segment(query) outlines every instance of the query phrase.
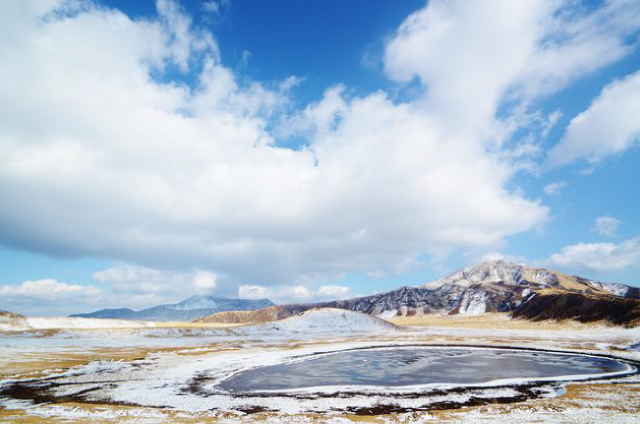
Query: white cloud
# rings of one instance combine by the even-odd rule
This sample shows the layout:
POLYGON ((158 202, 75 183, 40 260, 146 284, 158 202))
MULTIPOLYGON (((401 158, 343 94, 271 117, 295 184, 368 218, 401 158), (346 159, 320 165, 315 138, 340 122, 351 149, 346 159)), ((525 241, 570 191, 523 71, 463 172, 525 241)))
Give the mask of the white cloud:
POLYGON ((596 218, 594 230, 600 235, 608 237, 612 237, 615 236, 618 228, 622 222, 614 217, 608 216, 602 216, 597 218, 596 218))
POLYGON ((195 294, 213 294, 217 287, 220 277, 214 273, 202 270, 196 270, 189 272, 180 272, 156 269, 140 266, 121 264, 93 274, 93 279, 97 282, 108 285, 111 292, 124 297, 131 294, 150 295, 155 295, 159 304, 163 298, 165 302, 181 300, 195 294))
MULTIPOLYGON (((513 255, 506 255, 499 252, 490 252, 481 256, 481 262, 487 262, 492 261, 503 260, 509 262, 520 264, 526 264, 527 260, 525 257, 513 255)), ((471 265, 475 265, 478 262, 474 261, 471 265)))
POLYGON ((27 313, 39 313, 65 315, 107 308, 122 308, 143 309, 161 304, 174 303, 197 294, 210 294, 237 297, 236 285, 229 286, 225 280, 215 273, 198 269, 188 272, 182 272, 154 269, 146 267, 122 264, 95 273, 90 285, 69 284, 51 279, 45 279, 34 281, 27 281, 19 285, 10 285, 0 286, 0 308, 4 307, 10 310, 27 313))
POLYGON ((268 287, 257 285, 239 285, 239 298, 256 299, 268 298, 278 302, 294 301, 292 302, 306 301, 313 297, 314 293, 309 289, 303 285, 285 286, 278 286, 268 287))
POLYGON ((197 271, 193 279, 193 285, 198 289, 202 290, 206 290, 210 292, 216 288, 217 284, 218 276, 214 273, 203 271, 197 271))
POLYGON ((225 13, 228 9, 230 5, 230 0, 217 0, 219 1, 212 0, 204 1, 201 6, 202 10, 207 13, 214 15, 219 15, 225 13))
POLYGON ((7 285, 0 287, 0 295, 5 296, 26 296, 44 299, 54 300, 69 296, 95 296, 100 294, 100 290, 91 286, 75 285, 57 281, 53 279, 43 279, 34 281, 27 281, 19 285, 7 285))
POLYGON ((570 269, 577 269, 601 272, 621 271, 631 267, 640 265, 640 237, 636 237, 618 244, 610 243, 579 243, 563 247, 560 253, 552 254, 546 263, 551 266, 563 267, 570 269))
POLYGON ((239 285, 239 297, 246 299, 264 299, 268 297, 270 293, 270 289, 264 286, 252 285, 239 285))
POLYGON ((555 182, 547 184, 543 187, 543 191, 547 194, 552 196, 556 196, 561 194, 562 190, 566 187, 566 182, 555 182))
POLYGON ((384 63, 386 72, 393 80, 405 82, 417 77, 427 88, 425 107, 452 128, 457 120, 465 122, 461 129, 479 129, 489 130, 488 126, 493 122, 495 111, 506 89, 522 70, 534 48, 539 27, 538 22, 550 8, 545 2, 490 2, 446 1, 436 0, 407 18, 386 48, 384 63))
POLYGON ((336 285, 327 285, 321 286, 314 290, 301 285, 289 286, 276 286, 268 287, 256 285, 240 285, 239 290, 239 298, 260 299, 267 298, 278 303, 306 303, 346 299, 354 296, 349 287, 336 285))
POLYGON ((93 304, 105 294, 102 290, 96 287, 64 283, 51 279, 43 279, 32 281, 26 281, 19 285, 8 285, 0 286, 0 308, 23 313, 48 314, 67 314, 80 304, 93 304))
POLYGON ((343 298, 350 294, 350 288, 345 286, 331 285, 321 286, 317 291, 317 296, 322 297, 335 298, 333 299, 343 298))
MULTIPOLYGON (((386 48, 384 64, 386 72, 394 80, 406 82, 416 77, 427 87, 423 106, 433 115, 440 117, 449 129, 463 130, 480 129, 490 138, 494 129, 496 112, 505 99, 515 103, 516 112, 531 100, 557 91, 574 81, 622 58, 633 49, 626 38, 640 26, 640 3, 633 1, 611 2, 587 15, 574 2, 542 1, 513 2, 498 0, 477 1, 455 0, 451 1, 433 0, 424 8, 407 18, 386 48)), ((508 119, 529 119, 521 113, 508 119)))
POLYGON ((218 2, 216 1, 206 1, 202 3, 202 7, 203 11, 210 13, 218 13, 220 10, 220 6, 218 2))
MULTIPOLYGON (((405 22, 386 49, 386 74, 401 82, 418 74, 426 94, 410 104, 393 102, 383 91, 360 97, 350 97, 348 87, 329 88, 322 100, 289 117, 289 89, 299 80, 290 78, 281 83, 244 82, 222 64, 214 36, 197 28, 174 2, 160 0, 158 19, 132 19, 121 13, 86 3, 74 14, 57 14, 37 1, 7 1, 0 4, 0 49, 8 59, 0 68, 0 190, 0 235, 6 245, 53 255, 111 258, 144 265, 128 285, 116 282, 115 271, 101 275, 116 290, 138 290, 138 296, 160 296, 168 282, 145 268, 206 269, 237 283, 260 281, 265 287, 285 283, 290 296, 304 298, 307 283, 331 280, 346 272, 396 271, 410 268, 422 255, 459 248, 491 248, 511 235, 530 230, 547 220, 548 209, 513 187, 520 155, 498 147, 513 126, 494 117, 507 95, 523 99, 535 97, 615 60, 625 52, 620 29, 602 32, 604 18, 590 25, 574 26, 566 37, 552 37, 563 25, 555 2, 485 2, 432 2, 405 22), (307 147, 297 150, 280 147, 282 130, 269 132, 275 122, 293 123, 291 131, 308 137, 307 147), (527 70, 537 59, 568 47, 585 55, 584 66, 571 68, 562 54, 543 63, 532 77, 527 70), (153 77, 175 67, 199 81, 192 88, 177 81, 161 82, 153 77), (601 33, 610 54, 591 54, 589 42, 601 33)), ((196 284, 190 271, 179 271, 177 280, 189 278, 191 289, 221 288, 218 278, 200 278, 196 284)))
POLYGON ((543 138, 546 138, 551 130, 554 128, 558 121, 562 116, 562 112, 560 110, 556 110, 550 114, 549 115, 544 126, 541 134, 543 138))
POLYGON ((270 90, 257 83, 241 87, 230 70, 219 64, 213 38, 192 29, 178 8, 161 1, 163 21, 133 21, 118 12, 91 9, 71 18, 38 21, 37 15, 18 15, 25 30, 4 46, 16 58, 12 66, 3 66, 0 90, 9 101, 1 111, 0 172, 4 200, 0 206, 0 225, 6 243, 55 254, 110 257, 154 267, 158 264, 211 269, 241 281, 294 282, 336 275, 345 271, 395 267, 434 247, 490 245, 512 234, 526 230, 546 219, 547 209, 504 188, 513 175, 509 164, 490 154, 473 138, 448 139, 428 116, 408 105, 395 105, 383 93, 347 100, 340 89, 329 89, 323 101, 309 107, 301 119, 309 123, 310 148, 297 151, 276 147, 273 137, 264 130, 270 117, 286 103, 286 93, 270 90), (183 85, 158 83, 149 74, 170 62, 190 67, 189 51, 206 56, 199 86, 194 91, 183 85), (27 42, 35 48, 19 48, 27 42))
POLYGON ((585 159, 591 162, 597 162, 608 156, 621 152, 640 142, 640 97, 640 71, 627 77, 611 83, 604 88, 598 98, 593 101, 588 109, 572 119, 563 138, 549 153, 549 161, 556 166, 572 162, 579 159, 585 159))

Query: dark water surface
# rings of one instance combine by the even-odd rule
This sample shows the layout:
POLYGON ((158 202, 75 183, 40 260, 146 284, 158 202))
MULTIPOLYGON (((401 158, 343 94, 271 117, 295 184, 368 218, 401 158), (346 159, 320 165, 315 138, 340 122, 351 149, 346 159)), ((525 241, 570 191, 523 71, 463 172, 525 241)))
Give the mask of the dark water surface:
POLYGON ((598 374, 627 370, 626 365, 611 359, 578 355, 513 350, 453 348, 440 349, 415 347, 390 348, 344 351, 315 357, 299 362, 261 367, 242 372, 222 382, 219 387, 235 392, 300 389, 310 387, 335 386, 371 386, 398 387, 428 384, 478 384, 500 379, 522 378, 531 379, 550 377, 598 374))

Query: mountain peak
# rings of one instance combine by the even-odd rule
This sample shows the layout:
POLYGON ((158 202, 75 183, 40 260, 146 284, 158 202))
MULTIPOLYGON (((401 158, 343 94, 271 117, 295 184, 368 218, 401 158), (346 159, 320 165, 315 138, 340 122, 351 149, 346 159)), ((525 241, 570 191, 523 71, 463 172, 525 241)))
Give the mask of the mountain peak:
POLYGON ((476 285, 482 285, 482 286, 499 284, 504 285, 520 285, 524 282, 533 283, 547 286, 557 284, 557 277, 552 273, 547 270, 534 268, 530 266, 517 264, 501 259, 484 262, 478 265, 467 267, 437 281, 425 285, 425 288, 434 289, 446 285, 453 285, 465 287, 476 285))
POLYGON ((538 268, 524 264, 518 264, 501 259, 484 262, 478 265, 467 267, 439 280, 425 285, 422 287, 433 290, 443 286, 453 286, 465 288, 476 287, 500 291, 511 290, 517 287, 523 287, 536 290, 547 289, 575 292, 610 294, 625 296, 629 287, 621 284, 611 283, 604 283, 579 277, 571 276, 555 271, 544 268, 538 268))

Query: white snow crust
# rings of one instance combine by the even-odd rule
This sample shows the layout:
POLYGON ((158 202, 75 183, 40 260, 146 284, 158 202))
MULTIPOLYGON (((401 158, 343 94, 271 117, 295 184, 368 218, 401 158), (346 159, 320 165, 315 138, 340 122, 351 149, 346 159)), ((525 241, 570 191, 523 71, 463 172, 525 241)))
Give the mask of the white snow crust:
MULTIPOLYGON (((304 397, 293 397, 275 393, 271 396, 247 396, 237 397, 219 388, 218 384, 223 380, 239 372, 256 367, 300 360, 301 356, 331 353, 337 350, 366 347, 375 349, 377 345, 367 342, 342 342, 289 349, 267 348, 248 348, 241 351, 225 351, 200 355, 179 356, 168 354, 159 354, 133 363, 98 361, 85 366, 75 367, 64 373, 59 387, 54 390, 58 396, 67 396, 90 389, 89 399, 97 402, 108 401, 137 404, 144 407, 169 408, 192 413, 208 412, 214 404, 218 411, 237 411, 247 408, 259 407, 277 411, 284 414, 297 414, 310 411, 321 412, 345 410, 352 407, 363 408, 375 407, 380 404, 392 405, 402 408, 421 408, 427 405, 440 402, 465 402, 472 397, 481 398, 512 397, 519 393, 507 385, 528 381, 525 379, 507 379, 478 384, 468 391, 439 394, 433 390, 458 387, 450 384, 431 384, 401 388, 373 387, 318 387, 296 390, 304 397), (201 382, 198 391, 187 390, 196 376, 201 382), (397 394, 420 392, 422 396, 405 398, 397 394), (351 391, 362 393, 346 397, 340 396, 340 392, 351 391)), ((558 377, 537 380, 578 380, 592 376, 558 377)), ((429 349, 449 349, 445 347, 429 347, 429 349)), ((393 343, 394 346, 402 346, 408 343, 393 343)), ((554 396, 550 391, 546 396, 554 396)))
MULTIPOLYGON (((348 311, 323 309, 309 311, 303 315, 272 323, 221 330, 156 328, 152 325, 138 328, 116 327, 109 329, 76 325, 75 320, 40 321, 41 329, 58 328, 65 323, 68 328, 54 337, 15 335, 0 337, 0 361, 13 361, 16 357, 28 361, 31 356, 36 360, 43 354, 91 352, 91 346, 181 346, 180 350, 155 353, 135 362, 97 361, 71 369, 61 374, 64 382, 71 383, 60 387, 58 394, 71 394, 96 387, 93 400, 105 400, 138 404, 140 408, 103 411, 57 405, 34 405, 28 411, 44 418, 86 421, 105 419, 138 419, 142 422, 167 419, 163 412, 182 413, 187 417, 220 418, 225 422, 250 421, 252 416, 239 412, 242 408, 259 406, 278 411, 264 422, 311 422, 297 414, 313 411, 321 412, 328 422, 346 422, 340 411, 350 407, 374 407, 381 403, 391 403, 403 408, 417 408, 429 403, 447 401, 464 401, 470 396, 493 398, 514 395, 513 388, 504 385, 515 381, 493 381, 493 386, 464 392, 405 399, 390 391, 344 397, 330 394, 346 387, 323 388, 327 397, 311 396, 301 399, 283 396, 238 398, 216 390, 216 384, 224 378, 250 368, 297 360, 302 355, 321 354, 343 349, 421 343, 446 343, 452 340, 488 344, 568 350, 580 345, 581 353, 609 353, 639 360, 640 351, 609 350, 612 346, 640 349, 640 328, 595 328, 583 331, 470 329, 460 328, 417 328, 407 331, 370 316, 348 311), (207 377, 202 386, 208 396, 183 391, 197 375, 207 377), (207 347, 206 343, 218 345, 215 349, 207 347), (168 406, 175 409, 154 409, 168 406)), ((549 411, 549 415, 518 413, 505 415, 482 413, 476 408, 456 415, 458 422, 532 422, 540 419, 555 422, 559 416, 557 411, 549 411)), ((607 414, 606 409, 590 410, 586 404, 565 412, 568 422, 634 422, 626 418, 607 414)), ((418 416, 408 413, 381 418, 382 422, 416 422, 418 416)), ((0 400, 6 408, 25 409, 24 401, 0 400)), ((562 391, 546 390, 544 397, 560 396, 562 391)), ((429 413, 420 413, 418 422, 428 421, 429 413)), ((639 377, 625 377, 636 384, 640 381, 639 377)), ((529 407, 537 405, 536 401, 525 402, 529 407)), ((9 382, 0 380, 0 386, 9 382)))
POLYGON ((150 322, 107 319, 87 318, 65 317, 26 317, 26 321, 29 326, 34 329, 89 329, 112 328, 143 328, 154 327, 155 323, 150 322))
POLYGON ((337 335, 372 333, 377 334, 387 332, 401 331, 401 328, 379 318, 357 312, 339 309, 327 308, 310 310, 301 315, 288 318, 283 320, 250 326, 236 327, 230 330, 233 334, 241 336, 270 335, 282 334, 291 336, 328 334, 337 335))

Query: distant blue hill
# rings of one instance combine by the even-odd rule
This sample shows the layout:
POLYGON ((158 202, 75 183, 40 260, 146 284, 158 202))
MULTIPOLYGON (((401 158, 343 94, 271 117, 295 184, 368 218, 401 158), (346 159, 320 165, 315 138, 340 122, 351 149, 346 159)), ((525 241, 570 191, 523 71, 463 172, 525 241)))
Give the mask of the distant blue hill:
POLYGON ((275 305, 272 301, 265 299, 252 300, 244 299, 233 299, 210 296, 194 296, 181 302, 174 304, 161 305, 137 311, 128 308, 110 309, 104 309, 89 313, 77 314, 69 315, 73 317, 100 318, 109 319, 139 320, 146 321, 191 321, 208 316, 214 313, 228 311, 247 311, 259 309, 275 305))

